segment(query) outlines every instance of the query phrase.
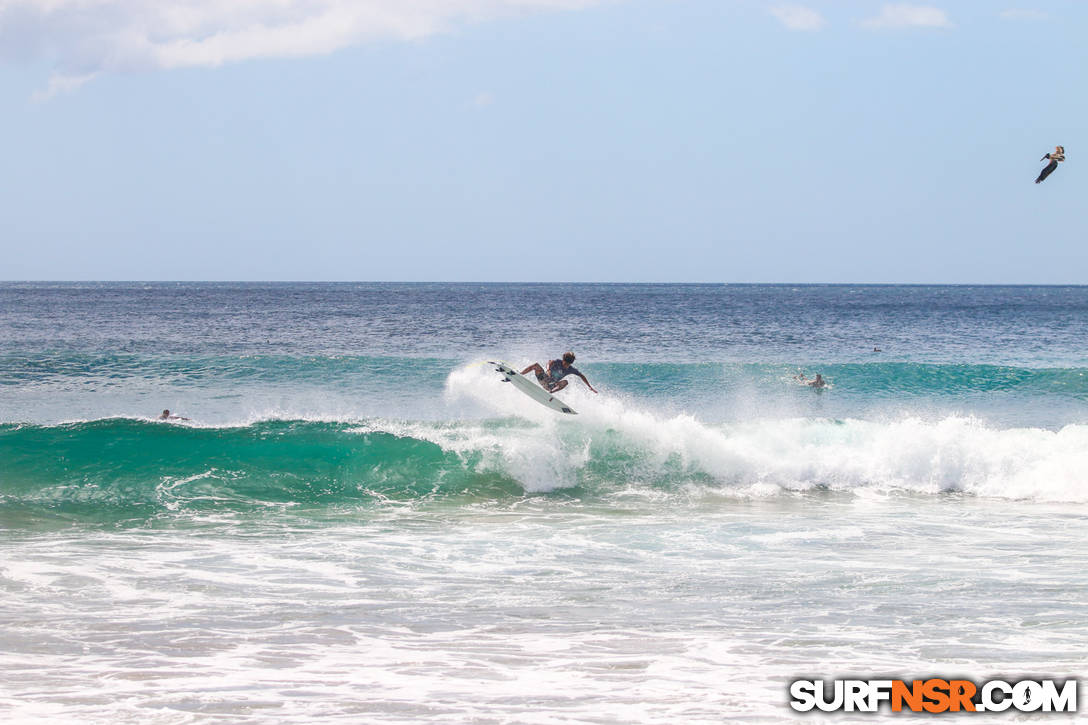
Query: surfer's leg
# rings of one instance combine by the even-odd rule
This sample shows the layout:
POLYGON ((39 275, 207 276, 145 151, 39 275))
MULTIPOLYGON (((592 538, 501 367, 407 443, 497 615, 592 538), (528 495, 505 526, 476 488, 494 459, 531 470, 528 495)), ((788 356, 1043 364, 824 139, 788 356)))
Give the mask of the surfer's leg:
POLYGON ((546 389, 550 389, 550 378, 539 363, 534 363, 521 372, 522 376, 532 371, 534 373, 539 384, 546 389))
POLYGON ((567 380, 560 380, 549 388, 549 392, 557 392, 561 390, 567 386, 568 382, 567 380))
POLYGON ((1046 179, 1053 171, 1057 168, 1058 162, 1052 160, 1041 172, 1035 182, 1035 183, 1039 183, 1046 179))

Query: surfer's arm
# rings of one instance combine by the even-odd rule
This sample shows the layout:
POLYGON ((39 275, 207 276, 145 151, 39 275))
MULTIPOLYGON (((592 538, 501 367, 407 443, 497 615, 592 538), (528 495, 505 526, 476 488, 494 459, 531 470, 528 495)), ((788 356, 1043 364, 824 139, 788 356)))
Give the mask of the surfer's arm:
POLYGON ((589 382, 585 376, 578 372, 578 375, 583 381, 590 390, 596 394, 598 393, 589 382))

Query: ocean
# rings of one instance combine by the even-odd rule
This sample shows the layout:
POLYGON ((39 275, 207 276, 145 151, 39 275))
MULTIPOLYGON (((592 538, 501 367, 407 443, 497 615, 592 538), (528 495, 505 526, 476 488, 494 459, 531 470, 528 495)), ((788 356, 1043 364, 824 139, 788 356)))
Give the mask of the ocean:
MULTIPOLYGON (((1088 287, 294 283, 0 283, 0 718, 16 722, 753 723, 894 720, 898 713, 802 715, 790 709, 789 683, 795 679, 960 677, 974 680, 1088 676, 1088 287), (579 413, 561 417, 504 384, 487 362, 546 363, 570 349, 599 396, 575 379, 558 395, 579 413), (818 373, 830 384, 820 391, 797 380, 818 373), (186 420, 157 421, 164 408, 186 420)), ((1003 722, 1036 717, 1006 712, 1003 722)))

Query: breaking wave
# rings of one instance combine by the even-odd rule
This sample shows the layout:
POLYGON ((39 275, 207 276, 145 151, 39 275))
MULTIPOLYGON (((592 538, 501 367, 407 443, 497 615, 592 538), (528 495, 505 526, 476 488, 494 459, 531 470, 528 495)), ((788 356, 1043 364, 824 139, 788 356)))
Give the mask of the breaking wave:
POLYGON ((284 507, 342 507, 420 500, 487 501, 554 492, 594 498, 641 486, 669 493, 687 493, 693 486, 736 497, 765 497, 817 489, 854 492, 864 489, 935 495, 954 492, 986 497, 1073 502, 1088 502, 1088 425, 1070 425, 1056 431, 1031 428, 997 429, 973 418, 949 417, 935 421, 910 418, 888 422, 797 418, 710 426, 686 414, 664 419, 614 403, 587 408, 577 419, 533 421, 518 417, 446 422, 268 420, 241 426, 199 427, 126 419, 109 419, 53 425, 0 425, 0 503, 63 514, 153 515, 179 511, 284 507))

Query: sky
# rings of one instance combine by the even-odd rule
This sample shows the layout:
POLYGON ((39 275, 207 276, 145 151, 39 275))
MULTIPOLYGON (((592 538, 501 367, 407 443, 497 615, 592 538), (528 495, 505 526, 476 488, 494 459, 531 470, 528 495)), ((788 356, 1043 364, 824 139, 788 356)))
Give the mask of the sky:
POLYGON ((0 280, 264 280, 1088 284, 1088 137, 1088 1, 936 0, 933 4, 848 0, 288 0, 0 0, 0 122, 5 138, 0 185, 0 280), (1068 160, 1042 185, 1032 182, 1055 144, 1065 145, 1068 160))

